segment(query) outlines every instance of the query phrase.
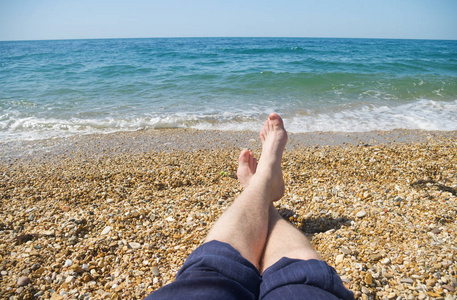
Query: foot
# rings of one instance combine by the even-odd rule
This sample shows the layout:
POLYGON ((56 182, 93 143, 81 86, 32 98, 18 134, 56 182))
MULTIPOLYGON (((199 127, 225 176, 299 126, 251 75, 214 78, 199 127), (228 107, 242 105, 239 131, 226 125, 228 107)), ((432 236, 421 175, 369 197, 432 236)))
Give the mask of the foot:
POLYGON ((246 149, 245 149, 240 153, 239 160, 239 165, 237 171, 237 176, 239 181, 241 185, 244 189, 247 188, 252 177, 255 174, 257 166, 257 161, 255 157, 253 156, 252 152, 246 149))
POLYGON ((270 200, 273 201, 279 200, 284 194, 284 183, 281 165, 282 156, 288 139, 287 133, 284 127, 283 121, 279 115, 275 113, 271 113, 260 132, 260 138, 262 142, 262 151, 260 159, 257 166, 255 174, 252 176, 252 180, 259 180, 269 188, 270 192, 270 200))

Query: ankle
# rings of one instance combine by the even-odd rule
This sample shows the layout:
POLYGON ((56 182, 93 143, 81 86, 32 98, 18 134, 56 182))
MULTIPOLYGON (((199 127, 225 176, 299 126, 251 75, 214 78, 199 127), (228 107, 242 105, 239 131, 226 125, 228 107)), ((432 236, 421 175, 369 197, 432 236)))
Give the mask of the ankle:
POLYGON ((284 192, 284 183, 282 177, 276 177, 270 173, 266 173, 263 175, 259 175, 262 173, 257 172, 251 179, 250 184, 248 188, 252 189, 253 192, 263 194, 266 200, 266 202, 270 204, 275 201, 279 200, 283 196, 284 192))

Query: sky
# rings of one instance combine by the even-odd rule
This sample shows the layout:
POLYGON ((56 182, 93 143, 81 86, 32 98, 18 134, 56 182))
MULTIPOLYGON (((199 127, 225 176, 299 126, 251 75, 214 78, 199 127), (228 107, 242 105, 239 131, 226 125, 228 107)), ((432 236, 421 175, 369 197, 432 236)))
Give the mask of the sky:
POLYGON ((40 0, 0 0, 0 40, 38 40, 61 39, 124 38, 170 37, 316 37, 361 38, 430 39, 457 39, 457 0, 223 0, 40 0))

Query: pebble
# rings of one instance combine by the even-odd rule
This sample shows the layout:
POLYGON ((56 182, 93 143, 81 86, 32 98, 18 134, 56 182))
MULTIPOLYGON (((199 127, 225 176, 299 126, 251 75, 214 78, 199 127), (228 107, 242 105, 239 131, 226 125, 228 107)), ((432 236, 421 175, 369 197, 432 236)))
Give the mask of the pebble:
POLYGON ((82 273, 83 271, 82 267, 76 264, 73 264, 69 269, 75 272, 76 273, 82 273))
POLYGON ((33 295, 35 298, 36 298, 43 295, 45 293, 43 291, 39 291, 33 295))
POLYGON ((111 231, 112 227, 110 226, 106 226, 102 231, 100 235, 105 235, 109 233, 111 231))
POLYGON ((65 279, 65 283, 71 283, 75 281, 75 277, 71 276, 69 276, 65 279))
POLYGON ((335 260, 335 264, 339 264, 343 262, 344 258, 344 254, 339 254, 341 255, 337 255, 335 260))
POLYGON ((342 247, 340 250, 343 254, 348 255, 352 253, 352 252, 349 248, 345 247, 342 247))
POLYGON ((26 276, 21 276, 23 277, 18 278, 16 283, 18 287, 22 287, 27 285, 32 282, 30 278, 26 276))
POLYGON ((388 299, 392 299, 396 298, 396 294, 394 293, 389 293, 387 296, 388 299))
POLYGON ((134 242, 130 242, 129 244, 128 242, 129 248, 134 249, 138 249, 142 246, 140 245, 142 244, 134 242))
POLYGON ((378 261, 382 258, 382 254, 378 254, 380 253, 376 254, 369 255, 368 260, 370 261, 374 261, 372 262, 378 261))
POLYGON ((343 283, 350 283, 351 281, 347 276, 344 275, 340 276, 340 277, 343 283))
POLYGON ((82 282, 86 283, 92 280, 91 276, 89 274, 85 273, 81 278, 82 282))
POLYGON ((82 263, 81 269, 84 271, 89 271, 89 264, 85 263, 83 265, 82 263))
POLYGON ((388 258, 384 258, 386 259, 381 260, 381 263, 386 265, 387 264, 391 263, 390 262, 390 259, 388 258))
MULTIPOLYGON (((0 193, 9 202, 0 209, 0 232, 2 240, 9 241, 20 235, 31 237, 23 243, 0 243, 2 287, 0 291, 0 299, 13 299, 43 291, 38 297, 45 299, 100 299, 103 295, 108 298, 143 299, 151 292, 172 281, 189 254, 201 244, 211 226, 242 190, 232 174, 236 174, 239 150, 222 143, 223 148, 185 151, 176 150, 163 153, 150 149, 132 154, 127 145, 131 139, 110 145, 107 152, 88 152, 87 148, 107 141, 105 136, 88 137, 87 147, 76 144, 60 155, 23 159, 19 157, 0 165, 1 178, 0 193), (17 278, 27 275, 34 283, 19 290, 17 278)), ((295 226, 309 236, 313 245, 326 261, 333 262, 344 283, 362 299, 414 299, 422 298, 456 299, 457 231, 456 216, 457 198, 451 191, 457 187, 457 169, 450 158, 457 157, 456 138, 439 140, 434 137, 423 143, 414 143, 359 146, 355 145, 295 148, 286 150, 283 161, 283 172, 286 184, 285 196, 274 205, 295 226)), ((165 130, 156 137, 181 140, 194 131, 165 130), (173 136, 170 132, 179 132, 180 136, 173 136)), ((142 148, 146 140, 139 137, 137 145, 142 148)), ((252 150, 258 158, 260 151, 252 144, 252 150)), ((150 131, 125 134, 142 136, 150 131)))
POLYGON ((431 230, 431 234, 432 233, 436 235, 440 233, 441 233, 441 229, 437 228, 433 228, 435 229, 431 230))
POLYGON ((362 210, 358 212, 357 211, 356 217, 361 218, 365 217, 367 215, 366 211, 362 210))
POLYGON ((382 274, 385 278, 390 279, 394 277, 392 273, 387 272, 383 272, 382 274))
POLYGON ((428 279, 425 281, 425 282, 428 287, 431 287, 435 285, 436 281, 436 279, 432 278, 428 279))
POLYGON ((158 276, 160 275, 160 271, 159 271, 158 267, 154 266, 155 267, 152 267, 151 271, 154 276, 158 276))
POLYGON ((68 267, 72 266, 73 262, 71 259, 67 259, 65 262, 64 267, 68 267))
POLYGON ((54 300, 62 300, 65 298, 63 297, 59 294, 56 292, 54 292, 51 296, 51 298, 49 299, 54 300))
POLYGON ((456 291, 455 290, 455 288, 449 285, 442 285, 442 288, 446 289, 452 292, 456 291))
POLYGON ((55 235, 55 232, 52 230, 45 230, 41 232, 42 235, 47 236, 51 236, 55 235))
POLYGON ((410 278, 406 277, 407 278, 403 278, 399 281, 402 283, 413 284, 414 282, 414 280, 410 278))

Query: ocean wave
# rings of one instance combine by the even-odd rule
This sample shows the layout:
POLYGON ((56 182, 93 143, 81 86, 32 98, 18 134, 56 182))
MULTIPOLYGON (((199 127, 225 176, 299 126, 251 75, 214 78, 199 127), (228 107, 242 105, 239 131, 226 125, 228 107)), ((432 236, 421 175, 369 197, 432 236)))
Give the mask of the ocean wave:
POLYGON ((291 132, 322 131, 360 131, 397 129, 456 130, 456 114, 457 77, 455 59, 456 41, 431 41, 346 39, 240 38, 151 39, 0 42, 0 80, 2 87, 0 98, 0 141, 49 138, 61 136, 154 128, 179 127, 201 129, 236 130, 258 130, 262 120, 272 111, 280 112, 291 132))
POLYGON ((449 131, 457 130, 457 100, 449 102, 422 99, 420 100, 394 106, 380 105, 358 105, 354 107, 344 108, 337 110, 322 112, 314 112, 308 111, 307 115, 301 115, 293 116, 288 119, 288 129, 292 132, 334 131, 351 132, 385 131, 397 129, 415 129, 426 130, 449 131))
MULTIPOLYGON (((265 109, 250 110, 246 111, 239 110, 234 112, 178 113, 138 115, 128 118, 75 118, 67 119, 28 117, 22 117, 17 114, 7 114, 0 116, 0 142, 6 142, 16 140, 33 140, 96 133, 110 133, 120 131, 130 131, 146 129, 179 128, 190 128, 202 130, 213 130, 258 131, 262 124, 261 120, 265 118, 271 110, 265 109)), ((287 130, 294 133, 311 132, 351 132, 384 131, 398 129, 413 129, 447 131, 457 130, 457 100, 449 102, 422 99, 404 104, 393 106, 366 104, 343 105, 327 109, 309 110, 277 110, 283 117, 287 130)))
POLYGON ((389 100, 393 99, 408 100, 422 99, 441 100, 453 100, 457 94, 457 82, 456 77, 431 75, 405 76, 390 75, 383 73, 372 74, 364 73, 329 72, 302 72, 298 73, 284 72, 263 71, 261 72, 237 75, 229 74, 219 86, 231 88, 234 90, 274 95, 280 94, 285 95, 293 95, 307 101, 315 99, 324 100, 342 99, 352 101, 361 99, 368 100, 366 96, 373 100, 389 100), (371 97, 369 91, 376 91, 371 97), (388 95, 384 99, 383 95, 388 95))

